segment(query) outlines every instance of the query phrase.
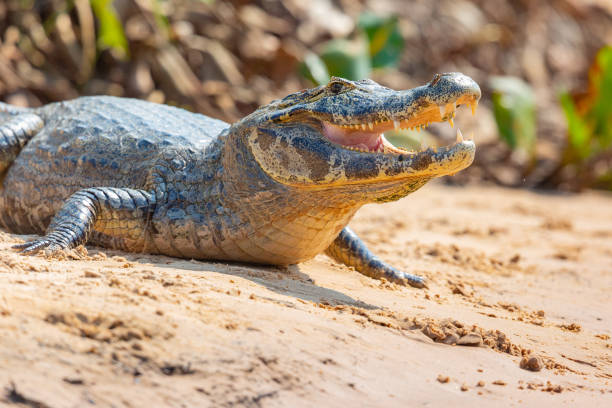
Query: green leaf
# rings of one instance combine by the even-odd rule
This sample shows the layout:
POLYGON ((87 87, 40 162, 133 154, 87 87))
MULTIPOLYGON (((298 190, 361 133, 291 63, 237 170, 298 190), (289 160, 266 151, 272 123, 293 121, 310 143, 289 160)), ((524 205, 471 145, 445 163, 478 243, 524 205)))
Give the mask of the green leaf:
POLYGON ((490 85, 493 90, 492 98, 495 118, 500 135, 505 142, 513 149, 522 149, 532 157, 535 153, 536 133, 536 120, 535 97, 531 87, 525 82, 519 78, 515 77, 493 77, 490 81, 490 85))
POLYGON ((568 91, 561 94, 560 100, 562 108, 565 114, 568 125, 568 140, 569 144, 567 153, 573 158, 575 157, 581 160, 585 159, 591 154, 590 141, 590 132, 586 123, 578 114, 574 103, 568 91))
POLYGON ((599 51, 596 57, 596 68, 591 76, 592 86, 597 95, 590 116, 594 123, 594 135, 597 139, 600 149, 605 149, 612 145, 612 46, 606 46, 599 51))
POLYGON ((364 31, 368 40, 370 58, 372 67, 377 68, 393 67, 397 65, 404 47, 404 41, 398 27, 398 16, 382 17, 370 12, 365 12, 359 18, 358 23, 358 27, 364 31))
POLYGON ((100 50, 111 49, 118 53, 122 57, 127 57, 129 54, 128 43, 121 23, 112 5, 113 0, 90 0, 91 7, 99 23, 98 44, 100 50))
POLYGON ((371 71, 371 64, 368 51, 364 42, 359 40, 353 40, 338 39, 327 42, 321 54, 321 58, 324 62, 327 68, 329 75, 341 77, 352 80, 360 80, 368 77, 371 71))
POLYGON ((318 85, 322 85, 328 83, 330 78, 327 68, 324 61, 320 57, 313 53, 309 53, 305 56, 304 60, 300 66, 300 74, 314 83, 318 85))

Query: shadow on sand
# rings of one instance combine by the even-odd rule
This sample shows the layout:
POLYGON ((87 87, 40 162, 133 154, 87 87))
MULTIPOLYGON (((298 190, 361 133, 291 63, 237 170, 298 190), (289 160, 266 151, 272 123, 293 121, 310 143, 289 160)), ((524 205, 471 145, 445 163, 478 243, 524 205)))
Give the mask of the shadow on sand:
MULTIPOLYGON (((110 256, 121 256, 132 262, 143 264, 150 264, 157 267, 179 269, 186 272, 199 273, 213 272, 247 279, 272 291, 279 294, 317 303, 323 303, 331 305, 345 305, 368 309, 379 309, 380 307, 358 300, 338 291, 319 286, 306 274, 300 270, 300 265, 291 265, 287 267, 269 266, 239 263, 217 262, 209 262, 168 257, 161 255, 136 254, 104 249, 99 249, 110 256)), ((98 249, 91 248, 90 254, 95 254, 98 249)))

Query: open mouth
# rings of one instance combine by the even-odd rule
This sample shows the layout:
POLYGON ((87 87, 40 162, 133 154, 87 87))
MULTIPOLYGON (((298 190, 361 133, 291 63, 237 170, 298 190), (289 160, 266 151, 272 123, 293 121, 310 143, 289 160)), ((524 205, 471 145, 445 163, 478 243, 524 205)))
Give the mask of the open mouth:
MULTIPOLYGON (((457 108, 461 106, 469 106, 474 115, 479 101, 469 96, 463 96, 453 103, 442 105, 432 105, 421 110, 416 114, 406 118, 401 112, 386 120, 368 121, 350 124, 335 124, 327 121, 323 121, 323 134, 331 142, 340 146, 345 149, 366 153, 380 153, 393 154, 418 153, 394 145, 385 138, 384 131, 407 129, 419 131, 427 127, 432 123, 447 121, 453 128, 457 108)), ((465 141, 461 132, 457 127, 456 144, 465 141)), ((465 140, 473 140, 472 135, 465 140)))

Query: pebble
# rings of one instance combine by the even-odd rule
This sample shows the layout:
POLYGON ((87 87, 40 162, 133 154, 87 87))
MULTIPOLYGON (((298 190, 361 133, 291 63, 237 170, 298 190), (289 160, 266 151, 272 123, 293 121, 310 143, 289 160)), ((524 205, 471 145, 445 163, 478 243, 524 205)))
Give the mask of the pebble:
POLYGON ((480 334, 476 333, 468 333, 460 338, 457 342, 457 345, 466 346, 479 346, 483 344, 483 340, 480 334))
POLYGON ((450 345, 458 344, 459 338, 456 334, 450 333, 452 334, 448 334, 447 337, 442 340, 442 343, 450 345))
POLYGON ((530 356, 526 357, 523 357, 521 361, 520 362, 520 368, 531 371, 535 371, 535 372, 539 371, 543 368, 543 364, 541 359, 539 357, 535 356, 530 356))
POLYGON ((449 378, 450 377, 439 374, 441 375, 438 375, 437 380, 438 381, 441 383, 447 383, 449 382, 449 378))

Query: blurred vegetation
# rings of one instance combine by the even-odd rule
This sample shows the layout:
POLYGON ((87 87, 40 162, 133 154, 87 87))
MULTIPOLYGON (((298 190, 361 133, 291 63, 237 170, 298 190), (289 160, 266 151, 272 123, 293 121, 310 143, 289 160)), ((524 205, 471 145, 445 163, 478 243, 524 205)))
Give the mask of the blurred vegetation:
POLYGON ((395 15, 383 17, 370 12, 365 12, 359 16, 357 24, 358 29, 352 38, 343 38, 331 40, 322 45, 321 55, 310 53, 306 55, 300 69, 301 74, 315 84, 320 85, 327 83, 331 75, 354 80, 366 79, 370 76, 372 69, 391 68, 396 67, 404 47, 404 42, 398 27, 398 17, 395 15))
MULTIPOLYGON (((404 89, 428 82, 436 72, 461 71, 477 80, 484 92, 476 117, 459 113, 456 122, 466 135, 474 130, 478 147, 475 163, 448 182, 489 181, 505 185, 577 190, 588 187, 612 188, 610 117, 610 40, 612 36, 612 4, 607 0, 554 0, 543 2, 492 0, 416 0, 407 4, 389 0, 171 0, 3 0, 0 4, 0 100, 19 105, 36 106, 81 95, 108 94, 177 105, 229 121, 234 121, 261 105, 302 88, 327 82, 331 74, 354 79, 369 77, 393 89, 404 89)), ((433 125, 426 132, 389 134, 393 141, 414 148, 422 144, 446 144, 455 138, 453 128, 433 125)))
POLYGON ((91 7, 98 21, 99 25, 97 36, 98 36, 98 48, 102 50, 107 49, 112 49, 124 56, 129 56, 129 50, 122 24, 112 6, 112 0, 90 0, 91 7))
POLYGON ((598 53, 589 74, 589 86, 587 92, 574 98, 567 91, 561 94, 561 103, 568 122, 568 142, 565 148, 561 164, 562 168, 571 167, 575 174, 573 179, 579 186, 600 187, 612 190, 612 46, 606 46, 598 53))
POLYGON ((492 77, 490 81, 490 86, 493 91, 491 97, 493 105, 493 111, 499 134, 503 141, 507 143, 510 148, 514 150, 519 150, 525 153, 531 161, 535 153, 536 139, 536 109, 535 96, 530 86, 520 78, 512 77, 492 77))

